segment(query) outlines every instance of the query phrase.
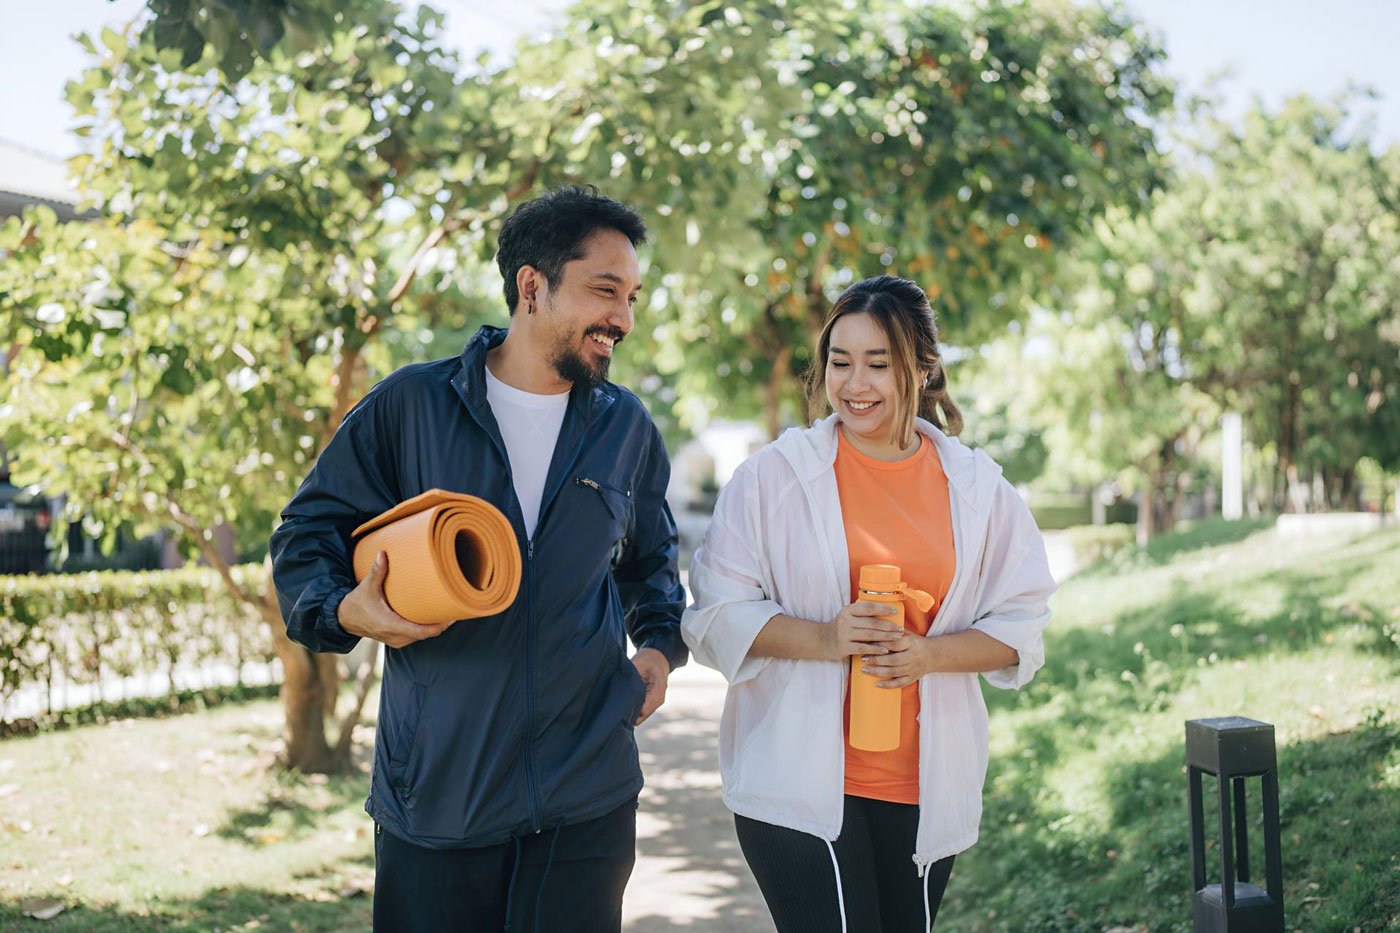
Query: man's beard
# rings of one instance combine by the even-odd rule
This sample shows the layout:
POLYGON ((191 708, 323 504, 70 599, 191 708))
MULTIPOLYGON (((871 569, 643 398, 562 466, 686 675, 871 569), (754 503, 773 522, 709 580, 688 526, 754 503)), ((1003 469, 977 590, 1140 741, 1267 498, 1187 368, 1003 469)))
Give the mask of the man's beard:
MULTIPOLYGON (((602 356, 596 364, 590 364, 578 352, 568 345, 566 337, 561 337, 557 342, 551 362, 560 378, 590 391, 603 383, 608 375, 611 356, 602 356)), ((600 328, 596 328, 586 332, 583 340, 592 340, 591 334, 597 333, 613 337, 616 346, 624 336, 621 332, 600 328)))

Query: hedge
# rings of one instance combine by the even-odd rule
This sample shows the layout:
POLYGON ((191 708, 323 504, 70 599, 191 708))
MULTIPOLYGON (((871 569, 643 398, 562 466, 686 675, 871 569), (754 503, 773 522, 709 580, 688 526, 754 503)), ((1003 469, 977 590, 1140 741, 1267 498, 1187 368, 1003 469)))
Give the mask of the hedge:
POLYGON ((1134 546, 1136 542, 1136 532, 1134 526, 1121 524, 1111 524, 1101 526, 1087 525, 1068 528, 1064 533, 1072 549, 1076 567, 1085 568, 1123 552, 1134 546))
MULTIPOLYGON (((139 572, 111 571, 53 575, 0 576, 0 720, 10 700, 20 689, 37 684, 44 688, 51 714, 56 684, 98 684, 115 677, 164 673, 172 677, 174 669, 222 662, 241 672, 245 662, 269 662, 275 657, 270 634, 257 610, 233 599, 213 568, 195 568, 139 572)), ((235 579, 255 590, 262 588, 265 572, 261 563, 234 567, 235 579)))

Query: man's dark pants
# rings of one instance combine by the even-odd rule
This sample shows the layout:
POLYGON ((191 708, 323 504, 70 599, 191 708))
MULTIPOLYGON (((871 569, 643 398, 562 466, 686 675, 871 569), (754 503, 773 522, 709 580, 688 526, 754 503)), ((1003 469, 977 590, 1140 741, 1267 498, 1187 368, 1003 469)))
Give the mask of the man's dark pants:
POLYGON ((620 931, 623 891, 635 864, 636 799, 597 819, 536 833, 492 847, 438 851, 411 845, 376 826, 376 882, 374 898, 374 928, 377 933, 503 933, 616 933, 620 931))

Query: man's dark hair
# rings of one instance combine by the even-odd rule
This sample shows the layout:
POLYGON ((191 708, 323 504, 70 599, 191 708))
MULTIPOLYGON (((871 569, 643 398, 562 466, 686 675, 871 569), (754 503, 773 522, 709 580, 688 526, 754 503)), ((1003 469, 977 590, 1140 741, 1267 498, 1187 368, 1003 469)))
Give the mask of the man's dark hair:
POLYGON ((634 209, 601 194, 593 185, 561 187, 520 205, 505 222, 500 232, 496 262, 504 280, 503 291, 509 313, 513 315, 519 299, 516 277, 521 266, 530 265, 543 274, 552 289, 558 286, 565 263, 582 257, 586 240, 600 229, 611 229, 623 233, 634 246, 646 241, 647 229, 640 215, 634 209))

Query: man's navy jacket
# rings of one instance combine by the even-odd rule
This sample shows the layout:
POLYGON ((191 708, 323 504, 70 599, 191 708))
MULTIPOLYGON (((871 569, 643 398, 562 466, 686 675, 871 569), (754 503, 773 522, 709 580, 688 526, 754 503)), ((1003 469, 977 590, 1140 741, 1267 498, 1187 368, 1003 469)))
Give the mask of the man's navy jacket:
POLYGON ((337 624, 338 604, 353 586, 351 530, 401 501, 433 488, 475 495, 499 507, 515 529, 524 563, 520 592, 511 607, 497 616, 456 622, 437 637, 386 652, 372 782, 366 810, 385 829, 410 842, 432 848, 489 846, 542 829, 594 819, 630 801, 643 785, 632 725, 644 702, 645 686, 626 653, 626 634, 637 646, 658 648, 676 668, 688 656, 678 629, 684 595, 678 579, 675 524, 664 498, 671 468, 659 433, 637 397, 613 384, 573 389, 549 470, 534 540, 527 540, 504 443, 485 393, 485 353, 504 339, 505 330, 483 326, 457 358, 403 367, 382 381, 350 412, 288 506, 271 540, 274 583, 290 637, 313 651, 347 652, 358 642, 337 624))

